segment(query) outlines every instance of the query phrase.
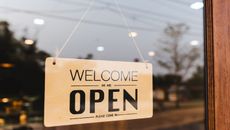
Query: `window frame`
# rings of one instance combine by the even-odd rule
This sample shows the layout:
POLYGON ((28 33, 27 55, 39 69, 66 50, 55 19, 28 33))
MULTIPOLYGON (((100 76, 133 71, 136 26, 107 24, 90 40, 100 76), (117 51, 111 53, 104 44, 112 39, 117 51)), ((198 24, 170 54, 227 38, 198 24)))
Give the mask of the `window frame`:
POLYGON ((206 92, 205 109, 206 107, 205 116, 205 120, 206 130, 225 130, 229 129, 230 125, 230 109, 229 111, 230 105, 230 90, 228 85, 230 84, 230 60, 228 60, 230 55, 230 23, 227 21, 230 21, 230 0, 204 0, 205 5, 204 12, 204 24, 205 56, 205 78, 206 92))

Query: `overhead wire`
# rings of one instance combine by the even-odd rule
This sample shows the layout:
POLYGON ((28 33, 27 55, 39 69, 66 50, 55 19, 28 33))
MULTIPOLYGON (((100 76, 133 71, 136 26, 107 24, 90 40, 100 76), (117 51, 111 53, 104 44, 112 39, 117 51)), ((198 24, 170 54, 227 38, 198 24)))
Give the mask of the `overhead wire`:
MULTIPOLYGON (((37 15, 46 17, 51 18, 59 19, 64 20, 70 21, 74 22, 80 20, 79 18, 73 18, 64 16, 49 14, 41 12, 39 12, 28 10, 17 9, 13 8, 0 6, 1 10, 2 9, 13 11, 19 13, 19 12, 27 14, 37 15)), ((90 20, 83 20, 83 23, 90 24, 98 25, 107 27, 111 27, 124 29, 126 27, 123 25, 117 24, 105 22, 101 22, 90 20)), ((158 30, 155 28, 146 27, 134 26, 130 26, 131 28, 139 30, 153 32, 157 33, 158 32, 163 30, 158 30)), ((200 35, 201 34, 192 33, 190 34, 196 36, 200 35)))
MULTIPOLYGON (((157 24, 155 23, 154 23, 147 21, 143 19, 138 18, 140 17, 133 19, 133 16, 129 15, 126 15, 127 18, 131 19, 136 22, 141 23, 152 26, 153 24, 157 24)), ((160 22, 157 22, 158 25, 163 25, 164 26, 170 23, 171 22, 166 23, 165 21, 163 22, 164 21, 160 22)), ((107 10, 113 12, 114 13, 118 13, 117 10, 116 10, 112 8, 107 8, 107 10)), ((195 28, 199 28, 197 27, 192 27, 195 28)))
MULTIPOLYGON (((152 21, 156 21, 163 22, 174 19, 178 19, 178 16, 175 16, 175 17, 170 15, 162 14, 148 10, 144 9, 142 9, 121 4, 121 7, 125 9, 125 10, 133 13, 135 12, 141 14, 142 14, 142 18, 147 18, 143 16, 155 16, 150 18, 149 17, 146 19, 151 19, 152 21)), ((80 6, 78 5, 85 5, 85 3, 83 2, 76 1, 64 0, 66 1, 62 0, 54 0, 52 1, 61 2, 65 4, 72 5, 80 6)), ((112 7, 116 6, 114 5, 110 2, 106 2, 101 0, 97 0, 97 3, 100 4, 104 5, 108 5, 112 7)), ((190 22, 190 25, 196 26, 200 26, 199 25, 192 22, 190 22)), ((195 21, 191 19, 190 21, 195 21)), ((179 16, 181 19, 182 17, 179 16)))
MULTIPOLYGON (((184 18, 187 16, 182 16, 182 17, 178 15, 173 16, 166 14, 162 13, 161 11, 161 13, 150 11, 152 10, 142 9, 135 7, 124 5, 120 4, 122 5, 120 6, 126 10, 132 10, 130 11, 141 13, 145 15, 148 14, 154 16, 156 16, 158 18, 173 19, 178 18, 184 18)), ((107 4, 111 4, 111 6, 115 6, 116 5, 112 5, 110 2, 106 2, 102 0, 97 0, 98 3, 107 4)), ((194 22, 194 19, 190 19, 193 20, 194 22)), ((183 10, 182 12, 184 12, 183 10)), ((188 16, 187 18, 189 18, 188 16)))
MULTIPOLYGON (((191 9, 190 6, 192 3, 182 4, 177 0, 175 1, 176 0, 171 1, 173 0, 162 0, 164 1, 160 0, 155 0, 154 3, 159 3, 157 4, 161 5, 163 4, 167 6, 167 8, 169 8, 173 9, 173 10, 178 12, 181 13, 193 14, 194 16, 194 14, 197 15, 197 10, 191 9), (181 11, 182 10, 184 11, 181 11)), ((191 15, 187 15, 187 17, 189 16, 191 15)), ((203 14, 201 13, 200 13, 201 15, 203 14)), ((195 20, 194 18, 193 21, 195 20)), ((202 9, 201 10, 202 12, 202 9)))
MULTIPOLYGON (((29 14, 43 16, 45 17, 58 19, 70 21, 77 21, 81 19, 77 18, 74 18, 63 16, 50 14, 39 12, 28 10, 17 9, 13 8, 0 6, 1 9, 4 9, 12 11, 19 13, 19 12, 29 14)), ((105 22, 101 22, 90 20, 83 20, 83 23, 89 24, 93 24, 98 25, 110 27, 122 28, 122 29, 126 26, 117 24, 105 22)), ((136 27, 131 26, 132 28, 145 31, 157 32, 158 31, 154 28, 144 27, 134 26, 136 27)))
MULTIPOLYGON (((14 8, 0 7, 0 8, 4 8, 10 10, 14 10, 16 12, 22 12, 31 14, 35 14, 37 15, 50 17, 55 18, 69 20, 71 21, 80 20, 76 18, 72 18, 64 16, 49 14, 43 12, 39 12, 28 10, 21 10, 17 9, 15 10, 14 8)), ((116 27, 123 28, 123 25, 113 24, 109 23, 101 22, 86 20, 85 19, 84 23, 93 24, 101 25, 106 26, 111 26, 116 27)), ((158 23, 158 24, 162 24, 163 23, 168 24, 165 21, 161 20, 159 21, 161 22, 154 22, 158 19, 154 19, 148 18, 153 21, 153 22, 153 23, 148 22, 142 18, 138 18, 134 20, 136 20, 136 21, 141 23, 150 25, 158 23)), ((105 7, 102 6, 98 7, 94 7, 100 9, 104 9, 106 8, 111 11, 117 13, 117 11, 116 11, 112 8, 111 7, 111 3, 104 3, 104 5, 105 7), (109 4, 109 8, 107 7, 109 4)), ((152 31, 156 32, 156 29, 151 28, 139 27, 133 27, 134 29, 138 29, 148 31, 152 31)), ((54 1, 61 2, 65 2, 65 3, 68 1, 56 0, 52 0, 54 1)), ((80 3, 71 2, 71 4, 78 4, 80 3)), ((129 15, 128 17, 130 18, 134 16, 129 15)), ((81 3, 81 5, 86 5, 82 3, 81 3)), ((198 34, 193 33, 196 35, 198 34)))
MULTIPOLYGON (((186 5, 190 5, 191 3, 191 1, 179 0, 177 0, 176 4, 177 2, 177 4, 186 5)), ((167 0, 165 1, 172 2, 173 2, 174 4, 175 0, 167 0)), ((203 1, 204 0, 202 0, 202 1, 203 1)))

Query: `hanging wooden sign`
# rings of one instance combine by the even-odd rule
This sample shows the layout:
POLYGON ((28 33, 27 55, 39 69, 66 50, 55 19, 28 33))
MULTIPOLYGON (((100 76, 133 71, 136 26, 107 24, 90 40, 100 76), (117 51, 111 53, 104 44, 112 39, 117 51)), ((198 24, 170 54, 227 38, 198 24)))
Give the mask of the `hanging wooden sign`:
POLYGON ((56 59, 56 64, 53 64, 54 58, 47 58, 45 65, 45 108, 44 123, 47 127, 64 125, 68 125, 88 123, 112 121, 145 118, 153 117, 153 106, 152 66, 151 64, 147 63, 120 62, 108 61, 87 60, 73 59, 66 59, 60 58, 56 59))

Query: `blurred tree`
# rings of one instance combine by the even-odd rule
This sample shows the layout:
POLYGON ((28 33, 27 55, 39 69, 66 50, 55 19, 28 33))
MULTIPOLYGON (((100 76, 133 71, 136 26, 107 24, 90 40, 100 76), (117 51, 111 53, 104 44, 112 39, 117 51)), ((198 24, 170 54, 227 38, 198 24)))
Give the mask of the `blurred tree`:
MULTIPOLYGON (((23 42, 27 39, 23 37, 21 40, 17 40, 9 29, 9 25, 7 22, 3 21, 1 22, 0 23, 0 83, 1 85, 0 90, 1 96, 14 97, 30 95, 31 96, 38 96, 39 94, 39 97, 43 98, 44 86, 44 63, 45 59, 50 55, 44 51, 39 50, 36 46, 36 41, 32 41, 35 42, 31 45, 28 45, 23 42), (8 65, 9 67, 5 66, 8 65)), ((44 99, 40 99, 41 101, 44 99)))
POLYGON ((18 45, 19 41, 18 41, 13 37, 13 33, 9 30, 9 24, 7 22, 3 21, 1 22, 0 23, 0 58, 1 62, 12 62, 16 60, 22 60, 21 58, 25 56, 21 55, 18 54, 21 54, 21 50, 23 50, 23 48, 19 43, 18 45))
POLYGON ((154 81, 155 85, 158 86, 165 88, 167 88, 167 90, 170 86, 170 85, 178 83, 182 82, 181 81, 181 76, 177 75, 169 74, 165 74, 167 75, 159 75, 155 76, 154 81))
POLYGON ((93 54, 90 53, 86 55, 88 56, 85 57, 85 59, 93 59, 93 54))
POLYGON ((134 58, 134 60, 132 61, 136 62, 140 62, 139 58, 134 58))
POLYGON ((188 79, 185 83, 186 87, 187 85, 190 90, 192 94, 193 98, 197 99, 199 98, 203 98, 204 82, 204 67, 200 66, 197 66, 196 70, 193 74, 191 78, 188 79))
MULTIPOLYGON (((179 85, 181 82, 187 76, 188 72, 192 69, 195 62, 199 57, 199 49, 195 47, 190 47, 185 48, 181 43, 182 37, 183 39, 184 34, 186 34, 189 29, 188 25, 182 24, 171 24, 166 27, 164 31, 165 35, 165 38, 160 40, 161 46, 162 46, 161 53, 162 55, 158 61, 158 64, 163 68, 167 70, 168 74, 173 75, 177 77, 181 77, 183 79, 182 80, 176 80, 175 84, 173 84, 177 86, 177 96, 180 97, 179 94, 179 85)), ((176 105, 176 107, 179 107, 179 98, 177 98, 176 105)))
POLYGON ((201 66, 197 66, 196 70, 193 74, 191 78, 189 78, 186 82, 187 85, 203 85, 204 83, 204 68, 201 66))

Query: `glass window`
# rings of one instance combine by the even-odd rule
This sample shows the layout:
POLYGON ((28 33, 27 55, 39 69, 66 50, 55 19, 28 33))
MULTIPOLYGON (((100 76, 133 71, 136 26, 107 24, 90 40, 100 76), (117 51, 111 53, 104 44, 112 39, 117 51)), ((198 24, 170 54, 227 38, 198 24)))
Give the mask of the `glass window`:
POLYGON ((143 62, 131 38, 135 38, 139 49, 145 60, 153 64, 153 77, 154 81, 153 90, 154 95, 153 99, 154 114, 152 118, 144 119, 77 125, 52 128, 43 128, 43 121, 44 79, 44 62, 47 57, 56 55, 57 50, 60 50, 62 46, 79 20, 89 6, 90 0, 19 0, 15 1, 1 0, 0 5, 0 126, 4 129, 25 130, 24 126, 35 130, 42 129, 47 130, 54 129, 69 130, 73 129, 110 130, 137 130, 141 129, 148 130, 204 130, 204 47, 203 24, 203 1, 199 0, 190 0, 190 1, 178 0, 96 0, 78 28, 60 54, 61 58, 70 58, 103 60, 122 61, 143 62), (116 1, 118 2, 120 9, 116 7, 116 1))

